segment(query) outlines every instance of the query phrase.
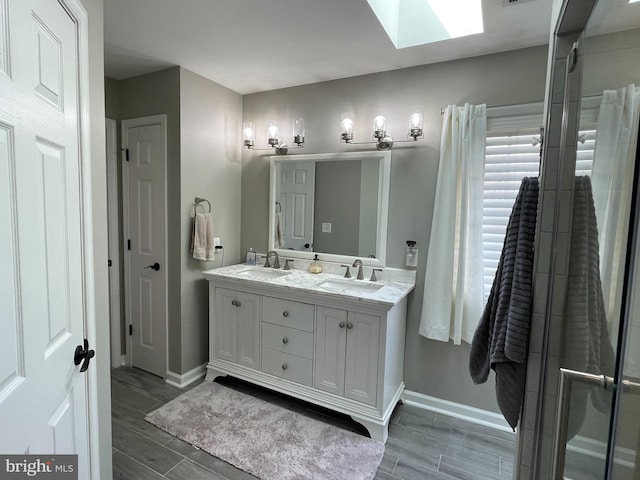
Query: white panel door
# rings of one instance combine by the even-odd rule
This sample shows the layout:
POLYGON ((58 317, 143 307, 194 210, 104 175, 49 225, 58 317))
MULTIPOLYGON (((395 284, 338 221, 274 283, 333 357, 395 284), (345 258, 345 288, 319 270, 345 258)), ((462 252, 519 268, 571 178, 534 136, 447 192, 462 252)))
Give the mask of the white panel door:
POLYGON ((90 205, 83 205, 83 168, 90 160, 81 156, 79 81, 79 27, 60 2, 47 0, 0 0, 0 313, 0 452, 7 454, 79 454, 79 478, 91 478, 89 460, 91 437, 87 415, 89 410, 86 375, 73 363, 76 346, 83 344, 86 329, 92 329, 93 315, 86 294, 93 285, 85 283, 92 275, 92 262, 89 256, 90 246, 84 243, 84 227, 90 228, 90 205))
POLYGON ((154 117, 147 119, 136 119, 123 121, 123 145, 129 159, 126 163, 128 175, 128 249, 129 295, 129 320, 131 327, 131 365, 164 378, 166 374, 167 276, 165 230, 166 215, 165 196, 165 133, 163 123, 154 117))
POLYGON ((372 315, 356 312, 349 312, 347 325, 346 365, 345 380, 345 396, 352 399, 374 406, 376 405, 376 399, 378 372, 380 328, 380 316, 372 315))
POLYGON ((315 177, 315 162, 280 162, 280 180, 278 190, 283 222, 283 236, 284 244, 282 248, 303 251, 313 251, 313 224, 315 177))
POLYGON ((345 369, 345 355, 347 315, 347 311, 318 306, 316 316, 316 352, 314 378, 314 386, 318 389, 339 395, 344 395, 345 369))

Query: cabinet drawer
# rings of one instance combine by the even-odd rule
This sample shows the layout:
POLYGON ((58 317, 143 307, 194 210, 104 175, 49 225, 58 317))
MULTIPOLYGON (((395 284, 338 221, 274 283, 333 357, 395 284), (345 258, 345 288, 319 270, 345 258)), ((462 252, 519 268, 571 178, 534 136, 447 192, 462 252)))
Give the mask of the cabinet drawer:
POLYGON ((262 346, 282 352, 310 359, 313 359, 313 333, 264 322, 262 325, 262 346))
POLYGON ((314 320, 314 305, 268 297, 263 297, 262 314, 263 321, 288 327, 291 327, 309 332, 313 332, 314 320))
POLYGON ((312 377, 312 360, 281 352, 268 348, 262 347, 262 371, 278 377, 309 386, 313 386, 312 377))

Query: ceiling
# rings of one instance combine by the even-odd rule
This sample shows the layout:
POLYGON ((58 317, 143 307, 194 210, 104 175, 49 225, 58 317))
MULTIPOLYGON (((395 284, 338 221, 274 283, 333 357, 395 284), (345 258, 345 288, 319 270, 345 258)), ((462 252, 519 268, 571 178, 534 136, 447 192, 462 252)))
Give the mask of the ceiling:
POLYGON ((483 0, 483 14, 485 33, 397 50, 365 0, 104 0, 105 74, 118 80, 179 65, 241 94, 245 94, 348 77, 545 44, 548 40, 552 0, 529 0, 503 7, 504 0, 483 0))

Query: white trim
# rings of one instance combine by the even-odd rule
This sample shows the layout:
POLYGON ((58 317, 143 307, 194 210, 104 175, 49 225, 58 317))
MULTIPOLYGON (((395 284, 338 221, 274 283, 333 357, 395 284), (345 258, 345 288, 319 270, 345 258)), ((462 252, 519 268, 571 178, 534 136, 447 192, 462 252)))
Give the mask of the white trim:
POLYGON ((120 237, 118 217, 119 210, 118 205, 118 179, 117 164, 118 160, 117 143, 117 127, 116 120, 108 118, 105 120, 106 132, 106 158, 107 180, 107 194, 108 208, 107 212, 108 226, 108 239, 109 259, 112 263, 109 269, 110 328, 111 336, 111 366, 115 368, 119 367, 122 350, 121 337, 121 322, 120 271, 121 267, 119 249, 120 237))
MULTIPOLYGON (((166 113, 148 116, 121 120, 122 166, 128 167, 126 160, 126 149, 128 145, 128 137, 127 128, 134 126, 143 126, 153 124, 160 124, 163 133, 164 149, 164 197, 164 205, 165 225, 164 232, 165 246, 162 259, 163 265, 168 265, 168 226, 167 215, 168 209, 167 180, 167 160, 168 152, 167 119, 166 113)), ((126 242, 130 237, 129 200, 129 173, 128 168, 123 168, 122 174, 123 180, 123 244, 125 272, 125 327, 130 329, 131 321, 130 286, 130 257, 126 242)), ((169 372, 169 330, 168 319, 169 315, 168 300, 168 273, 165 277, 165 355, 165 372, 169 372)), ((127 341, 126 364, 132 367, 132 336, 127 334, 127 341)))
MULTIPOLYGON (((507 424, 502 415, 462 404, 429 396, 416 392, 405 390, 404 395, 406 404, 467 421, 499 430, 513 433, 512 429, 507 424)), ((606 450, 606 443, 578 435, 568 442, 567 450, 601 460, 605 460, 606 450)), ((616 450, 615 463, 630 468, 634 467, 637 453, 631 449, 618 447, 616 450)))
MULTIPOLYGON (((367 266, 386 266, 389 194, 391 163, 391 151, 363 151, 359 152, 320 154, 313 154, 278 156, 270 156, 270 190, 268 242, 269 250, 274 250, 283 257, 297 258, 311 260, 317 252, 307 252, 274 248, 276 187, 277 182, 275 161, 317 161, 375 159, 380 161, 378 197, 378 216, 376 248, 378 258, 361 258, 363 264, 367 266)), ((353 262, 354 256, 331 254, 324 253, 321 257, 323 261, 339 263, 353 262)))
POLYGON ((183 374, 178 374, 167 369, 166 376, 166 383, 173 386, 180 388, 184 388, 205 376, 206 372, 206 367, 207 363, 203 363, 202 365, 198 366, 191 370, 183 374))
POLYGON ((444 414, 449 416, 503 431, 514 433, 502 415, 462 404, 425 395, 414 391, 405 390, 405 403, 409 405, 444 414))
POLYGON ((127 365, 127 358, 124 354, 120 356, 120 365, 118 365, 123 367, 127 365))
MULTIPOLYGON (((603 442, 583 436, 577 435, 567 443, 566 450, 585 455, 604 461, 606 457, 607 444, 603 442)), ((615 452, 614 463, 624 467, 634 469, 636 460, 636 451, 628 448, 616 447, 615 452)))
MULTIPOLYGON (((84 319, 85 338, 99 353, 107 342, 99 339, 96 331, 94 251, 92 182, 91 165, 92 160, 91 149, 90 97, 89 60, 89 43, 88 14, 79 0, 59 0, 75 23, 78 42, 77 52, 78 68, 78 104, 79 150, 81 170, 81 185, 82 203, 81 207, 84 279, 85 321, 84 319)), ((89 364, 86 386, 87 400, 87 439, 89 455, 88 464, 90 479, 100 479, 102 471, 111 471, 111 459, 101 460, 101 445, 111 442, 110 433, 100 431, 100 425, 107 422, 103 421, 110 416, 110 412, 100 408, 101 380, 98 376, 98 363, 102 364, 100 356, 89 364)), ((109 410, 110 401, 106 401, 109 410)))

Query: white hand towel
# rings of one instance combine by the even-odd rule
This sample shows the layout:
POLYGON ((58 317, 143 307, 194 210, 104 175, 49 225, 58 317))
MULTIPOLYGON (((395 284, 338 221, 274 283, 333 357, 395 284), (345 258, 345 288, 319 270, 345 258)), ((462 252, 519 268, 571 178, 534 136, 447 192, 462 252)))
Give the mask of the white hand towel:
POLYGON ((280 212, 276 212, 276 217, 275 234, 274 243, 276 248, 280 248, 284 246, 284 243, 282 229, 282 217, 280 212))
POLYGON ((194 225, 192 241, 192 247, 193 257, 198 260, 207 261, 211 261, 215 259, 215 257, 213 223, 210 213, 196 213, 194 219, 194 225))

